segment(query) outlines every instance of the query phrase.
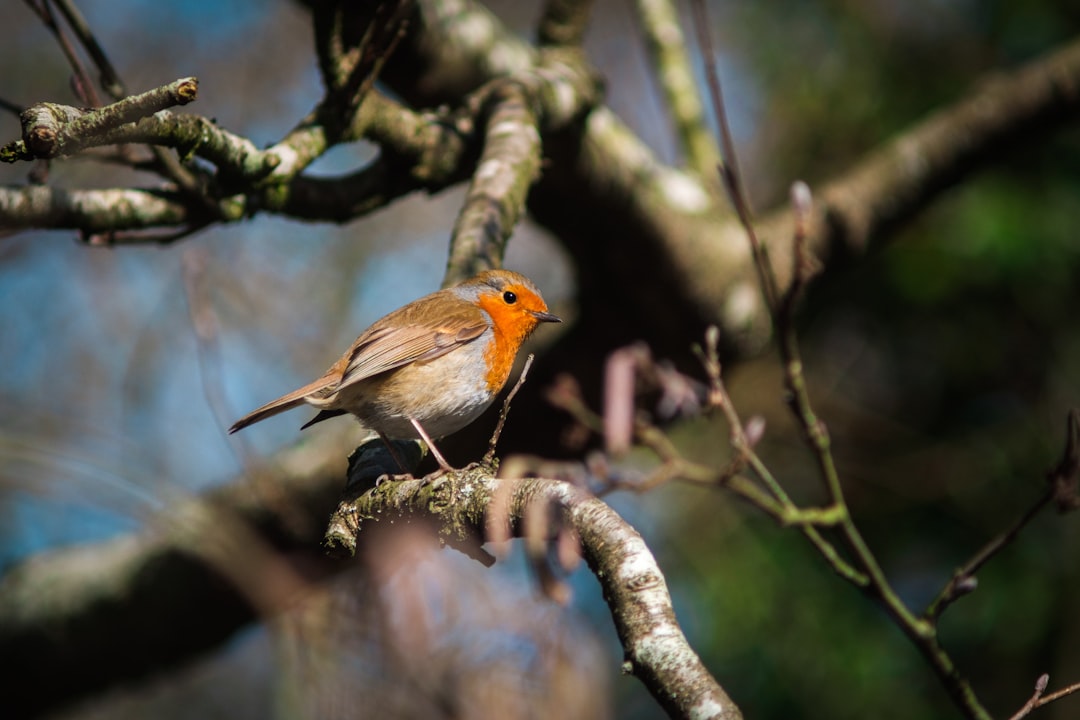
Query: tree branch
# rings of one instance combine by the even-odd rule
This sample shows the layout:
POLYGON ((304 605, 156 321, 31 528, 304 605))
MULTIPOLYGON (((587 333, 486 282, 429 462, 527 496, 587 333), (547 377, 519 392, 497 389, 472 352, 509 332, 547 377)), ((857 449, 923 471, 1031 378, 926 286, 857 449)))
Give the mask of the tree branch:
MULTIPOLYGON (((290 604, 309 581, 335 571, 341 565, 315 562, 312 552, 342 472, 339 435, 320 436, 282 455, 274 477, 263 477, 260 487, 273 486, 278 492, 270 499, 241 482, 201 499, 175 504, 154 531, 93 546, 39 555, 6 575, 0 583, 0 645, 18 654, 20 661, 6 676, 11 689, 4 701, 21 716, 46 712, 110 684, 146 677, 218 645, 241 626, 290 604), (303 581, 279 553, 290 553, 308 569, 303 581), (46 680, 51 691, 44 698, 39 689, 46 680), (295 508, 303 509, 297 527, 295 508)), ((486 537, 494 518, 506 523, 507 536, 522 536, 530 510, 538 504, 555 507, 580 540, 585 558, 600 582, 626 652, 626 671, 637 675, 672 717, 737 719, 742 716, 688 644, 676 620, 665 581, 643 539, 604 502, 561 481, 497 479, 481 468, 427 480, 388 481, 360 494, 367 480, 352 478, 328 532, 339 549, 354 544, 363 523, 421 518, 437 521, 443 541, 459 548, 486 537)), ((377 458, 375 465, 358 463, 353 467, 369 476, 386 471, 377 458)))
MULTIPOLYGON (((761 347, 771 334, 769 314, 756 291, 753 264, 737 221, 724 210, 722 202, 702 180, 664 165, 609 109, 597 107, 577 134, 544 140, 550 164, 530 195, 530 209, 536 219, 564 240, 585 277, 616 270, 627 288, 646 287, 645 278, 670 277, 668 297, 630 293, 615 300, 611 288, 592 288, 582 283, 580 300, 587 311, 594 303, 590 290, 603 294, 594 304, 621 306, 639 329, 627 328, 628 340, 641 335, 640 323, 652 323, 649 332, 666 335, 664 324, 693 310, 692 336, 707 324, 717 324, 734 348, 748 353, 761 347)), ((1068 122, 1080 109, 1080 39, 1023 66, 975 86, 966 96, 922 121, 816 190, 819 199, 807 235, 807 248, 823 261, 839 246, 859 252, 884 237, 903 220, 913 216, 948 187, 1018 142, 1035 141, 1068 122)), ((485 33, 460 33, 457 28, 468 22, 493 22, 486 10, 466 1, 451 16, 431 0, 419 3, 423 18, 402 59, 409 76, 388 67, 387 80, 414 103, 440 102, 449 88, 474 87, 537 59, 524 42, 502 28, 485 33), (451 81, 443 75, 453 69, 451 81)), ((781 290, 790 282, 790 242, 794 220, 788 207, 763 214, 757 226, 762 242, 773 251, 781 290)), ((606 312, 582 312, 582 318, 612 325, 606 312)))
POLYGON ((15 229, 32 227, 45 228, 79 228, 85 233, 103 233, 112 231, 183 225, 191 219, 192 213, 182 197, 174 192, 130 189, 72 190, 41 186, 29 186, 20 188, 0 188, 0 227, 15 229))
POLYGON ((671 116, 685 162, 689 169, 706 183, 710 182, 721 160, 719 149, 708 126, 690 55, 690 47, 679 23, 678 11, 671 0, 638 0, 637 9, 645 35, 646 45, 653 62, 666 107, 671 116))
POLYGON ((20 160, 47 159, 74 154, 86 148, 110 143, 101 139, 111 131, 170 107, 187 104, 197 99, 198 81, 194 77, 179 79, 169 84, 138 95, 128 97, 98 109, 86 110, 50 103, 40 103, 27 108, 21 115, 23 139, 0 148, 0 161, 12 163, 20 160))
POLYGON ((540 46, 573 46, 580 47, 583 42, 589 16, 594 0, 548 0, 545 4, 538 27, 537 38, 540 46))
POLYGON ((366 523, 399 523, 418 518, 437 521, 442 541, 456 546, 467 545, 492 533, 491 522, 507 527, 494 532, 502 536, 523 537, 532 507, 553 506, 580 540, 585 560, 601 585, 625 651, 624 671, 639 677, 670 717, 738 719, 742 714, 692 651, 676 619, 664 577, 640 535, 601 500, 563 481, 534 478, 514 480, 492 478, 488 469, 482 468, 443 476, 431 482, 412 480, 382 484, 356 497, 346 497, 333 516, 348 519, 336 525, 335 542, 348 546, 352 541, 348 533, 360 533, 366 523))
POLYGON ((317 434, 261 469, 263 485, 255 488, 242 480, 198 499, 176 500, 143 533, 97 544, 41 553, 7 572, 0 581, 0 647, 20 660, 5 670, 5 707, 18 718, 42 715, 115 685, 146 678, 201 655, 225 642, 237 629, 294 601, 307 583, 339 569, 313 552, 322 533, 322 524, 339 491, 344 464, 343 432, 317 434), (302 580, 293 562, 303 565, 305 576, 302 580), (259 489, 273 486, 273 498, 259 489))
POLYGON ((503 83, 492 95, 489 101, 492 107, 486 123, 484 148, 452 233, 445 285, 455 284, 472 276, 482 270, 501 266, 506 243, 524 210, 528 191, 540 173, 541 142, 537 118, 524 88, 517 83, 503 83))

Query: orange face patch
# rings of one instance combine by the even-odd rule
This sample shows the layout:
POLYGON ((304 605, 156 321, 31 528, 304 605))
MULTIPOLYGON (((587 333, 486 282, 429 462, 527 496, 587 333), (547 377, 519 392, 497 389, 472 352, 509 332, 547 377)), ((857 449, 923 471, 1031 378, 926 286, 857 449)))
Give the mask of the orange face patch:
POLYGON ((532 312, 547 312, 547 307, 542 298, 530 289, 519 285, 509 285, 500 292, 484 293, 477 298, 477 304, 492 317, 494 340, 486 349, 484 357, 487 368, 486 382, 493 393, 499 391, 507 381, 521 342, 537 327, 538 323, 532 312), (513 293, 514 302, 507 302, 507 293, 513 293))

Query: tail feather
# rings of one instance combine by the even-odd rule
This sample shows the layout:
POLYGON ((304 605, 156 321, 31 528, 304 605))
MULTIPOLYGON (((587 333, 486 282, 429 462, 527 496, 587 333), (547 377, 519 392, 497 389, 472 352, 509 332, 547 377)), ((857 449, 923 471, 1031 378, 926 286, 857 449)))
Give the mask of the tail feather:
POLYGON ((305 404, 305 397, 324 389, 335 380, 331 377, 324 376, 279 398, 269 402, 249 413, 237 421, 229 429, 227 433, 231 434, 260 421, 305 404))
POLYGON ((300 427, 302 431, 315 424, 331 418, 346 414, 348 412, 344 410, 321 410, 318 414, 306 423, 300 427))

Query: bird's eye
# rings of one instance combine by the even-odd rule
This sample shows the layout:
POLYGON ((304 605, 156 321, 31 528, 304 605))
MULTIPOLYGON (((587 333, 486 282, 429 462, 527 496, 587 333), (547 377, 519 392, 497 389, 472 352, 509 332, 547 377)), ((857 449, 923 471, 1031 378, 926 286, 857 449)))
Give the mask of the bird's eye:
POLYGON ((516 303, 517 299, 516 294, 510 291, 503 292, 503 300, 508 304, 512 304, 516 303))

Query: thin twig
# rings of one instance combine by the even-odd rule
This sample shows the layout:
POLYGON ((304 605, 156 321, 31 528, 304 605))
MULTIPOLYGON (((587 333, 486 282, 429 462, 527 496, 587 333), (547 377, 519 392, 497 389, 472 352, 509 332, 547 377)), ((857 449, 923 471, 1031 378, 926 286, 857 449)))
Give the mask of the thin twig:
POLYGON ((24 107, 16 103, 7 100, 3 98, 0 98, 0 110, 12 113, 16 116, 20 115, 24 109, 24 107))
MULTIPOLYGON (((714 404, 724 413, 731 433, 731 445, 735 449, 739 461, 748 465, 773 497, 779 507, 770 502, 763 502, 757 494, 741 493, 748 500, 783 524, 796 526, 838 575, 858 587, 865 587, 870 583, 867 575, 841 556, 834 544, 823 536, 814 522, 827 517, 829 526, 837 523, 834 508, 804 510, 797 507, 756 452, 746 433, 744 424, 736 410, 720 374, 718 344, 718 333, 715 328, 710 328, 706 335, 705 349, 695 347, 709 377, 714 404)), ((728 484, 728 488, 737 489, 728 484)))
POLYGON ((776 313, 779 298, 778 283, 767 255, 767 249, 759 240, 753 228, 752 213, 747 194, 744 189, 738 166, 733 140, 725 109, 719 76, 717 71, 708 18, 704 0, 691 0, 691 4, 700 52, 703 58, 709 92, 719 130, 722 156, 718 169, 723 185, 727 190, 737 214, 749 237, 761 286, 771 313, 776 313))
MULTIPOLYGON (((94 62, 99 71, 101 85, 114 101, 120 101, 128 95, 125 85, 83 16, 71 0, 48 0, 56 4, 84 48, 94 62)), ((206 194, 202 183, 194 172, 185 167, 169 149, 157 146, 150 146, 150 150, 155 159, 158 172, 175 183, 183 193, 198 202, 204 213, 216 217, 218 213, 217 205, 206 194)), ((85 77, 87 89, 96 95, 84 69, 81 77, 85 77)))
MULTIPOLYGON (((1080 683, 1075 683, 1066 687, 1042 697, 1035 703, 1035 709, 1077 692, 1080 691, 1080 683)), ((1045 675, 1040 677, 1046 677, 1045 675)))
POLYGON ((230 413, 226 403, 221 368, 221 358, 219 322, 207 292, 208 286, 207 274, 208 260, 206 248, 188 248, 182 256, 182 271, 184 294, 188 306, 190 323, 195 339, 201 385, 206 402, 221 427, 227 426, 230 413))
POLYGON ((511 403, 514 398, 524 383, 535 357, 531 352, 527 357, 521 373, 517 381, 505 399, 494 431, 489 441, 489 448, 482 460, 483 466, 490 466, 494 463, 496 448, 510 410, 511 403))
POLYGON ((100 78, 101 85, 114 100, 119 100, 128 94, 125 87, 114 67, 91 31, 87 22, 78 9, 70 0, 50 0, 58 7, 75 34, 101 73, 100 78))
MULTIPOLYGON (((1037 679, 1033 693, 1029 700, 1009 719, 1012 720, 1020 720, 1028 715, 1034 709, 1038 706, 1043 695, 1048 685, 1049 679, 1049 675, 1044 673, 1037 679)), ((1080 687, 1079 685, 1074 687, 1080 687)))
MULTIPOLYGON (((103 104, 97 93, 86 69, 74 46, 56 20, 52 10, 52 0, 27 0, 27 4, 35 11, 45 26, 55 37, 74 74, 74 89, 79 101, 92 107, 98 107, 103 104)), ((58 7, 64 12, 62 4, 58 2, 58 7)), ((78 38, 79 33, 77 29, 73 28, 78 38)))
POLYGON ((945 586, 923 613, 923 618, 935 624, 947 607, 960 597, 973 591, 977 585, 975 575, 986 563, 1014 541, 1020 533, 1040 511, 1052 503, 1063 513, 1077 508, 1076 490, 1077 476, 1080 471, 1080 410, 1072 409, 1067 416, 1065 441, 1062 458, 1047 474, 1049 486, 1044 494, 1006 530, 986 544, 966 563, 956 571, 945 586))
MULTIPOLYGON (((846 549, 853 558, 853 565, 864 584, 857 584, 866 594, 877 602, 924 655, 957 705, 971 719, 986 720, 990 717, 937 639, 935 627, 924 619, 915 616, 893 589, 880 565, 850 515, 832 453, 828 431, 813 409, 807 388, 791 308, 783 311, 774 270, 765 248, 760 242, 754 230, 748 199, 739 174, 734 146, 728 126, 708 28, 706 11, 702 0, 692 0, 700 44, 706 59, 706 71, 717 121, 720 128, 724 163, 720 172, 750 243, 756 269, 777 330, 779 348, 782 360, 785 387, 789 393, 791 408, 811 447, 831 502, 821 517, 835 523, 846 549)), ((733 411, 728 410, 736 449, 744 453, 742 427, 733 411)), ((796 273, 810 272, 805 265, 796 261, 796 273)), ((795 195, 798 206, 805 199, 795 195)))
MULTIPOLYGON (((361 60, 353 70, 345 87, 352 108, 357 108, 373 86, 386 63, 407 32, 414 4, 412 0, 399 0, 388 18, 383 19, 377 14, 371 25, 378 34, 371 43, 374 47, 361 45, 361 60)), ((380 4, 379 11, 386 7, 380 4)))
POLYGON ((1065 445, 1062 458, 1056 467, 1051 470, 1048 476, 1054 503, 1059 513, 1073 512, 1080 507, 1080 408, 1072 408, 1067 416, 1065 445))
POLYGON ((966 563, 955 571, 952 577, 923 613, 923 619, 936 624, 942 613, 956 600, 974 590, 977 584, 975 575, 986 563, 1014 541, 1031 520, 1044 508, 1049 504, 1053 497, 1052 488, 1042 496, 1005 531, 986 544, 966 563))

